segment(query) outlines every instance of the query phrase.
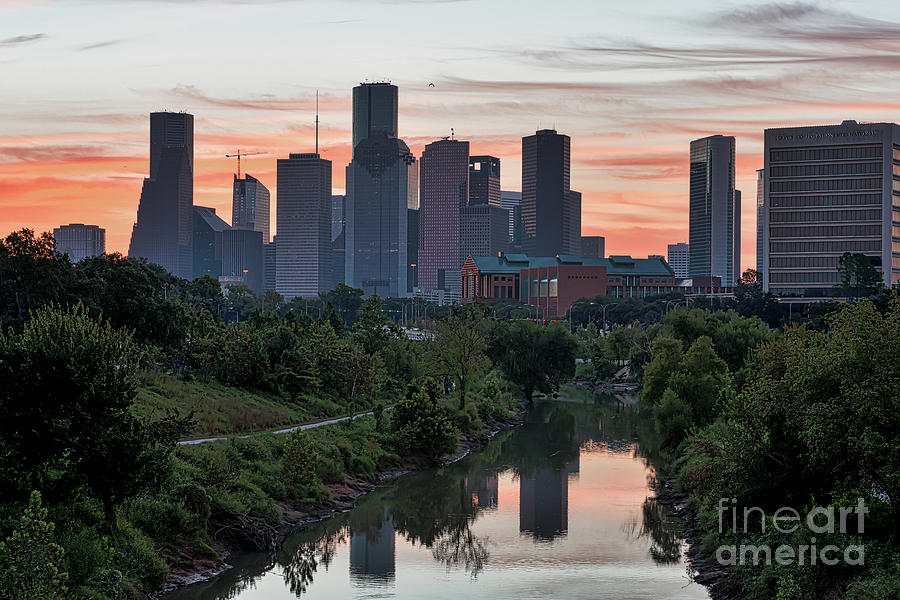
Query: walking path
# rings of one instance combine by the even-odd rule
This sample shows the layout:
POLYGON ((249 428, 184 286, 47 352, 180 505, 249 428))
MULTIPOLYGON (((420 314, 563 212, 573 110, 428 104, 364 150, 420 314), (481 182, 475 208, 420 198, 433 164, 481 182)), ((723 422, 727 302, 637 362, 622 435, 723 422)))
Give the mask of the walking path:
MULTIPOLYGON (((362 413, 358 413, 353 415, 330 419, 317 422, 292 427, 271 432, 262 432, 239 436, 235 437, 243 438, 247 438, 264 433, 271 433, 275 435, 289 433, 298 430, 306 430, 337 423, 361 416, 372 414, 372 411, 362 413)), ((179 441, 177 445, 193 445, 217 441, 223 441, 228 439, 228 437, 213 437, 191 440, 179 441)))

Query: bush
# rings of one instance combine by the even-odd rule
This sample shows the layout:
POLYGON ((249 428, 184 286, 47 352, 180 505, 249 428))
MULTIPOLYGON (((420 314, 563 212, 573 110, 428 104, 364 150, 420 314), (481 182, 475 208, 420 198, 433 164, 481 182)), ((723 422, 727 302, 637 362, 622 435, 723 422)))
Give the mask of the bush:
MULTIPOLYGON (((444 409, 430 400, 423 389, 400 401, 395 405, 392 416, 392 423, 399 447, 405 452, 423 455, 431 459, 454 452, 458 442, 457 435, 444 409)), ((466 415, 471 421, 470 413, 460 413, 466 415)))
POLYGON ((298 429, 290 434, 282 452, 282 461, 286 478, 293 484, 308 485, 317 482, 316 466, 319 461, 319 457, 314 444, 303 430, 298 429))
POLYGON ((350 468, 352 472, 362 474, 370 477, 374 476, 375 464, 373 460, 366 456, 352 456, 350 460, 350 468))

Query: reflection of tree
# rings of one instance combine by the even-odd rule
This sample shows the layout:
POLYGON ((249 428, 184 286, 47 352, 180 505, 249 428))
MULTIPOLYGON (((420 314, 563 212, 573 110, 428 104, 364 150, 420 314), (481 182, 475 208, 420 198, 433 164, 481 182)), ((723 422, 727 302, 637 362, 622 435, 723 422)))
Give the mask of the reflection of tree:
POLYGON ((471 574, 475 578, 483 568, 489 557, 488 547, 489 538, 480 538, 474 535, 467 520, 462 526, 454 528, 435 541, 431 551, 434 558, 445 565, 449 570, 462 564, 466 572, 471 574))
POLYGON ((647 537, 650 541, 649 553, 656 564, 664 565, 678 563, 681 558, 682 540, 679 536, 676 528, 669 518, 668 510, 652 498, 646 498, 641 507, 642 517, 640 525, 636 516, 624 525, 625 531, 629 538, 636 540, 642 537, 647 537))
POLYGON ((315 541, 301 543, 297 548, 282 565, 282 573, 285 584, 293 594, 299 597, 306 592, 309 585, 313 580, 313 576, 320 564, 327 569, 334 557, 337 544, 344 542, 346 538, 345 530, 342 528, 337 531, 327 533, 315 541))

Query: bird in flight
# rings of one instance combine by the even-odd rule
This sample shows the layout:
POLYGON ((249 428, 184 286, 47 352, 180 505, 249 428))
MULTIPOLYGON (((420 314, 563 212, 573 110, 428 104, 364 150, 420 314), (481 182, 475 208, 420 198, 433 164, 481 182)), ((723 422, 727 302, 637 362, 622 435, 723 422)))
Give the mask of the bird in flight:
POLYGON ((428 86, 431 87, 435 87, 435 84, 430 82, 429 82, 428 86))

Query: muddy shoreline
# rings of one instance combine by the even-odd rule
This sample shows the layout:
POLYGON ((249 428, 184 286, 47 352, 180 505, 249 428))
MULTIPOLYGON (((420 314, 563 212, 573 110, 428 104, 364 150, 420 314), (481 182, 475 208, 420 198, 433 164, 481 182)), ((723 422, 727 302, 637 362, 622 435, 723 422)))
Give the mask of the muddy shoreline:
MULTIPOLYGON (((472 439, 465 435, 461 436, 459 453, 441 458, 436 465, 410 465, 406 468, 376 473, 374 481, 349 476, 343 483, 327 485, 331 493, 330 504, 326 507, 304 510, 298 510, 286 505, 280 505, 284 514, 284 521, 276 527, 278 547, 290 535, 317 523, 351 510, 361 498, 375 490, 380 484, 412 472, 449 465, 463 459, 471 453, 482 450, 497 434, 518 427, 523 421, 526 409, 524 403, 517 410, 514 416, 485 423, 482 430, 483 436, 477 439, 472 439)), ((204 558, 195 559, 191 568, 172 567, 167 583, 162 589, 148 595, 149 598, 158 598, 176 590, 212 579, 231 568, 227 561, 233 552, 248 551, 235 543, 225 540, 216 540, 211 547, 219 554, 220 560, 204 558)))

